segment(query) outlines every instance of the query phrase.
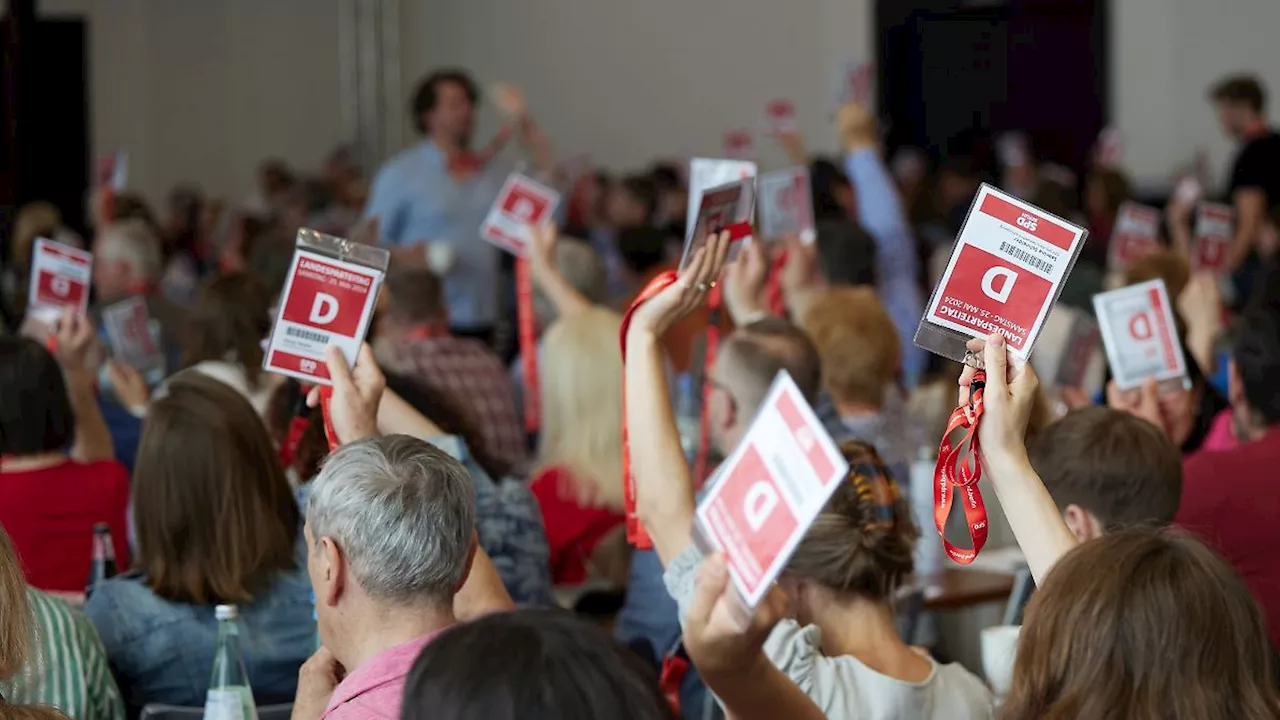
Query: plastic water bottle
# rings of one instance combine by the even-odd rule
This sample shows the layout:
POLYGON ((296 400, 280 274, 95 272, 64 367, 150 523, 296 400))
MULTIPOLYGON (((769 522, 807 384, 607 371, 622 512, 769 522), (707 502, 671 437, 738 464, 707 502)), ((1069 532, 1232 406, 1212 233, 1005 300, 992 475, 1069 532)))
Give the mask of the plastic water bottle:
POLYGON ((117 568, 114 556, 113 542, 108 524, 99 522, 94 526, 91 565, 86 584, 85 597, 89 596, 96 584, 117 574, 117 568))
POLYGON ((209 685, 204 712, 204 720, 258 720, 252 692, 244 665, 240 644, 240 634, 238 622, 238 608, 234 605, 218 605, 215 610, 218 626, 217 642, 211 679, 209 685))

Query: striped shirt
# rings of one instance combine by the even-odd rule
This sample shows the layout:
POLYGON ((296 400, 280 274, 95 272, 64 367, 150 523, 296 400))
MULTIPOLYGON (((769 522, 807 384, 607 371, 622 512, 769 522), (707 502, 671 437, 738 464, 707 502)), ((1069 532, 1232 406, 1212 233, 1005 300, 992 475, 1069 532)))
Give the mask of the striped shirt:
POLYGON ((72 608, 63 601, 32 588, 28 588, 28 601, 38 636, 37 662, 27 668, 18 676, 0 684, 0 692, 9 703, 45 705, 57 708, 73 720, 124 720, 125 710, 122 696, 110 671, 105 650, 93 625, 83 613, 72 608))

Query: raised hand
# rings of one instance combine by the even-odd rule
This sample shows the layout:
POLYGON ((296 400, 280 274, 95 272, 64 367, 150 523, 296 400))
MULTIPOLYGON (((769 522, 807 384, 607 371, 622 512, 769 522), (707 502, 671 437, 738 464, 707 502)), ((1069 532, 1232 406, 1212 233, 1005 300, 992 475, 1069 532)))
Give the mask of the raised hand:
POLYGON ((520 89, 509 83, 499 83, 493 86, 491 93, 493 99, 499 110, 512 117, 521 118, 528 114, 524 96, 520 89))
POLYGON ((846 103, 837 112, 835 124, 838 137, 843 148, 847 151, 876 146, 876 121, 864 107, 857 103, 846 103))
POLYGON ((754 237, 739 253, 738 258, 726 266, 723 293, 726 307, 735 324, 740 325, 745 324, 751 316, 758 315, 762 310, 760 298, 766 283, 768 271, 768 264, 763 243, 754 237))
POLYGON ((660 336, 674 324, 705 304, 707 291, 713 287, 725 263, 730 246, 729 233, 725 231, 709 237, 706 243, 695 251, 690 261, 676 281, 639 307, 632 315, 628 332, 649 332, 660 336))
POLYGON ((1160 429, 1167 431, 1159 403, 1157 384, 1153 378, 1148 378, 1141 387, 1128 390, 1121 390, 1114 380, 1108 382, 1106 389, 1106 398, 1108 407, 1126 412, 1148 421, 1160 429))
POLYGON ((555 255, 558 242, 559 231, 555 223, 549 219, 532 229, 530 242, 527 248, 527 258, 535 275, 541 274, 555 267, 555 255))
MULTIPOLYGON (((1039 388, 1039 379, 1030 363, 1008 357, 1004 335, 994 333, 985 339, 979 338, 968 341, 967 347, 970 351, 982 353, 986 376, 984 395, 984 413, 978 428, 983 463, 993 468, 1026 462, 1025 436, 1039 388)), ((977 370, 967 365, 960 379, 960 405, 967 406, 970 396, 970 388, 977 370)))
POLYGON ((733 673, 748 667, 762 654, 764 642, 775 625, 786 616, 787 602, 785 595, 776 586, 753 612, 744 609, 733 592, 725 559, 720 553, 705 559, 698 570, 696 593, 685 617, 684 642, 689 655, 701 672, 709 674, 733 673))
POLYGON ((89 359, 96 337, 95 329, 91 321, 81 312, 67 308, 58 322, 55 334, 57 341, 56 356, 63 369, 68 372, 89 370, 89 359))
POLYGON ((137 411, 144 410, 150 401, 150 391, 144 379, 136 369, 125 363, 115 360, 110 360, 107 366, 107 374, 116 397, 120 404, 131 411, 137 411))
MULTIPOLYGON (((377 419, 379 403, 385 388, 385 378, 375 359, 373 351, 367 343, 362 343, 355 367, 349 367, 342 352, 338 347, 331 345, 326 348, 326 361, 332 385, 332 394, 325 411, 339 442, 344 445, 378 435, 377 419)), ((321 388, 317 386, 308 395, 307 406, 314 407, 320 403, 321 388)))

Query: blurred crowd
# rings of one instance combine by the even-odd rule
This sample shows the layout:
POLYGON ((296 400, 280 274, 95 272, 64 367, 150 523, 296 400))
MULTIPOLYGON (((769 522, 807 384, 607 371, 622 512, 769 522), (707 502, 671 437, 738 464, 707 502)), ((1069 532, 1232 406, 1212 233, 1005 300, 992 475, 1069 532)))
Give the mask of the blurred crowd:
POLYGON ((105 184, 92 190, 92 227, 79 236, 48 202, 20 207, 7 237, 0 370, 0 717, 135 718, 148 707, 204 705, 219 631, 213 606, 237 604, 246 672, 259 708, 289 706, 293 719, 461 717, 668 718, 1273 718, 1279 716, 1280 561, 1270 552, 1280 501, 1269 485, 1280 459, 1279 136, 1268 122, 1265 89, 1251 76, 1228 77, 1208 93, 1239 153, 1224 184, 1193 168, 1169 181, 1169 197, 1137 196, 1108 137, 1086 167, 1067 169, 1037 158, 1034 137, 975 133, 964 154, 902 147, 887 154, 873 114, 851 102, 834 115, 836 155, 812 155, 796 132, 775 134, 791 163, 809 170, 815 237, 754 238, 731 254, 727 235, 714 235, 684 263, 690 191, 684 158, 616 173, 555 153, 516 88, 487 92, 504 123, 487 144, 472 136, 483 93, 465 71, 444 69, 424 79, 408 108, 422 138, 369 175, 348 149, 336 149, 313 176, 271 159, 258 168, 258 193, 245 200, 207 197, 195 184, 175 188, 161 205, 105 184), (987 371, 981 453, 993 535, 1011 537, 1037 587, 1025 611, 1007 686, 943 657, 905 599, 923 594, 944 563, 932 517, 936 447, 974 372, 914 345, 916 329, 982 183, 992 184, 1090 233, 1028 364, 1007 358, 1001 339, 972 341, 987 371), (794 381, 851 467, 762 604, 748 609, 735 596, 723 556, 701 552, 692 539, 697 492, 743 438, 780 371, 794 381), (389 249, 391 260, 367 343, 352 366, 337 352, 327 358, 334 394, 325 413, 314 389, 262 368, 300 227, 389 249), (1093 322, 1095 294, 1158 278, 1173 300, 1188 382, 1119 389, 1096 336, 1075 329, 1093 322), (517 343, 515 261, 476 232, 521 154, 525 172, 562 193, 554 222, 535 229, 525 255, 535 288, 536 342, 517 343), (82 246, 94 254, 90 310, 43 323, 25 312, 36 238, 82 246), (110 352, 101 312, 128 298, 143 298, 165 366, 135 368, 110 352), (1213 199, 1231 206, 1235 220, 1224 264, 1210 271, 1196 264, 1196 209, 1213 199), (1155 247, 1118 262, 1113 244, 1122 207, 1133 201, 1162 208, 1155 247), (95 527, 105 522, 120 574, 91 584, 95 527), (633 519, 650 533, 652 549, 628 543, 623 426, 636 488, 633 519), (538 430, 526 426, 524 353, 537 354, 538 430), (671 270, 680 275, 657 294, 645 291, 671 270))

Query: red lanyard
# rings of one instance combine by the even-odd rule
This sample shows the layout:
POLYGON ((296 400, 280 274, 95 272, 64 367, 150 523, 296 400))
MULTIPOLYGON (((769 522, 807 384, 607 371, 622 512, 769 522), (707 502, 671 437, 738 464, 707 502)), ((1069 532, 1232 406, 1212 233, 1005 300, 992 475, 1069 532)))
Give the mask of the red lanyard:
POLYGON ((320 396, 324 427, 326 438, 330 452, 336 450, 340 444, 337 434, 331 422, 329 409, 332 396, 332 386, 326 385, 320 388, 321 393, 320 396))
POLYGON ((768 311, 771 315, 782 317, 786 316, 784 296, 781 285, 781 275, 787 260, 787 254, 783 250, 772 260, 766 287, 766 300, 768 311))
POLYGON ((526 432, 531 434, 536 432, 540 425, 540 386, 536 340, 535 314, 533 304, 533 285, 529 260, 517 256, 515 265, 518 333, 524 388, 524 419, 526 432))
POLYGON ((303 436, 310 423, 309 410, 306 405, 306 399, 308 388, 307 384, 300 384, 299 393, 284 441, 281 445, 279 453, 282 466, 287 469, 292 465, 295 458, 303 436))
MULTIPOLYGON (((622 465, 626 527, 628 542, 638 549, 651 549, 652 543, 636 514, 636 499, 634 483, 630 467, 630 456, 626 415, 626 395, 624 378, 622 401, 624 419, 622 431, 622 465)), ((653 278, 634 299, 623 317, 620 332, 620 343, 623 361, 625 365, 627 335, 630 322, 634 313, 641 305, 654 297, 676 281, 678 274, 673 271, 666 271, 653 278)))
POLYGON ((678 718, 681 714, 680 689, 690 668, 690 661, 674 650, 664 658, 661 666, 660 679, 660 689, 672 709, 678 718))
POLYGON ((720 339, 719 320, 721 301, 721 291, 718 285, 708 291, 709 322, 706 332, 706 344, 704 357, 700 411, 699 442, 694 464, 694 485, 700 487, 707 476, 707 464, 710 441, 710 419, 709 415, 710 397, 713 387, 709 380, 711 370, 714 365, 720 339))
POLYGON ((978 429, 983 409, 983 395, 985 383, 985 372, 978 371, 970 386, 970 400, 968 406, 960 406, 952 414, 941 442, 934 477, 934 520, 946 553, 953 561, 963 564, 972 563, 984 545, 988 535, 987 514, 978 485, 982 473, 978 429), (945 526, 957 493, 964 490, 963 508, 969 533, 973 544, 972 550, 955 547, 945 537, 945 526), (964 428, 965 434, 958 444, 951 444, 951 433, 964 428))

